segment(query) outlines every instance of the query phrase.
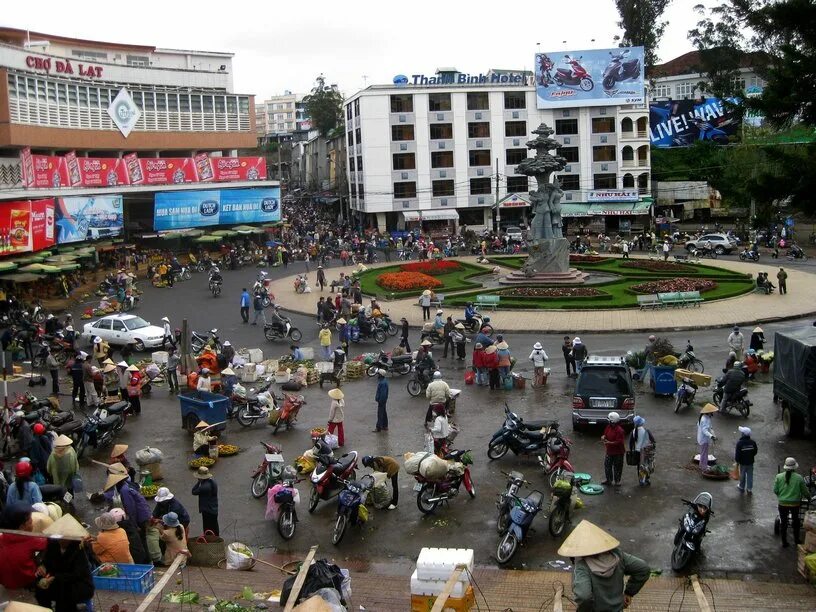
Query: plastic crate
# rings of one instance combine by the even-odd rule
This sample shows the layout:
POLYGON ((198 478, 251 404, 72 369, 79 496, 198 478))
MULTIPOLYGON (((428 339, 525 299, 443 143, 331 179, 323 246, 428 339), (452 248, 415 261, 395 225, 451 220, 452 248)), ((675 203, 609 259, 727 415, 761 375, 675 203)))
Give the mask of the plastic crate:
POLYGON ((139 593, 146 593, 150 591, 154 585, 154 569, 152 565, 134 564, 115 564, 122 574, 118 577, 108 576, 98 576, 99 568, 94 569, 92 573, 93 582, 96 589, 103 590, 128 592, 139 593))

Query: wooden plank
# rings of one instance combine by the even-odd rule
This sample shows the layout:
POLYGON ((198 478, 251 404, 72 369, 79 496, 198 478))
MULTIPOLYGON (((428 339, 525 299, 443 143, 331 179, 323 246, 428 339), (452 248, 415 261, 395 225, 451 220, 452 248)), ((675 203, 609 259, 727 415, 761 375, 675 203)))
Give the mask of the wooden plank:
POLYGON ((455 567, 450 577, 446 583, 441 593, 437 598, 431 611, 432 612, 442 612, 443 609, 453 589, 458 581, 460 576, 465 570, 467 566, 459 564, 455 567))
POLYGON ((695 574, 690 576, 690 580, 696 596, 701 612, 711 612, 711 609, 699 583, 697 575, 695 574))
POLYGON ((553 612, 563 612, 562 598, 563 596, 563 586, 560 582, 556 585, 556 589, 553 601, 553 612))
POLYGON ((182 554, 178 554, 172 563, 159 581, 154 586, 140 605, 136 608, 136 612, 143 612, 147 610, 156 597, 160 596, 163 590, 183 561, 185 561, 187 557, 182 554))
POLYGON ((55 535, 48 535, 28 531, 5 529, 0 529, 0 534, 11 534, 21 536, 54 540, 60 540, 82 542, 86 540, 86 537, 55 535))
POLYGON ((298 573, 288 598, 284 612, 291 612, 295 606, 310 566, 319 547, 317 545, 312 546, 305 560, 301 566, 298 573))

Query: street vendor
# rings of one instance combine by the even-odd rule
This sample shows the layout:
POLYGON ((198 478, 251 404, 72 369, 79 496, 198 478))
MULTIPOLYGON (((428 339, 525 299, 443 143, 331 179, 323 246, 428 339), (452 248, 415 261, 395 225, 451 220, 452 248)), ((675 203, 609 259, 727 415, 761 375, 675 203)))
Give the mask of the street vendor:
POLYGON ((206 367, 201 369, 200 375, 199 375, 196 387, 197 391, 201 391, 212 392, 212 381, 210 377, 210 370, 206 367))
POLYGON ((202 420, 196 425, 193 436, 193 452, 199 456, 209 456, 209 445, 217 441, 217 437, 212 435, 208 428, 212 427, 206 422, 202 420))
POLYGON ((116 365, 112 363, 109 363, 103 366, 103 381, 106 399, 115 396, 119 397, 119 387, 120 381, 116 365))
POLYGON ((228 397, 231 397, 233 393, 233 390, 238 381, 237 376, 233 370, 229 366, 221 372, 221 380, 223 388, 223 394, 228 397))
POLYGON ((110 464, 120 463, 125 467, 131 480, 135 481, 135 477, 136 473, 134 468, 130 464, 125 454, 129 447, 127 444, 117 444, 112 448, 109 460, 110 464))
POLYGON ((116 364, 116 371, 118 379, 119 391, 121 399, 126 400, 128 396, 127 393, 127 389, 130 378, 130 372, 128 372, 129 364, 125 361, 121 361, 116 364))

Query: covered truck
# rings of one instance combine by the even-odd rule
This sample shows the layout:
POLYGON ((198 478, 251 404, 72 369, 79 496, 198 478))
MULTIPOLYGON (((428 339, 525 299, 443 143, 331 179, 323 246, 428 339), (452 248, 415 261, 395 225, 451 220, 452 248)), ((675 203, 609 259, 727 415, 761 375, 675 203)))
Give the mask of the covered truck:
POLYGON ((816 328, 810 327, 793 332, 776 333, 774 342, 773 383, 774 402, 779 402, 782 410, 782 420, 785 433, 791 436, 802 436, 806 425, 816 437, 816 328))

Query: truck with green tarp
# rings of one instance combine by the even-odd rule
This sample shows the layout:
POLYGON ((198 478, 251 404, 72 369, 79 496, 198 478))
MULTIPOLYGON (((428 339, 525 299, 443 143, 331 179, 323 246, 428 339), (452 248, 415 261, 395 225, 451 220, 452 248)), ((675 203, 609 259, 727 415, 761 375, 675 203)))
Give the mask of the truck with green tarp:
POLYGON ((786 434, 794 437, 803 435, 806 427, 810 429, 811 434, 816 438, 816 327, 808 327, 794 332, 776 332, 774 342, 773 383, 774 401, 780 404, 783 427, 786 434))

